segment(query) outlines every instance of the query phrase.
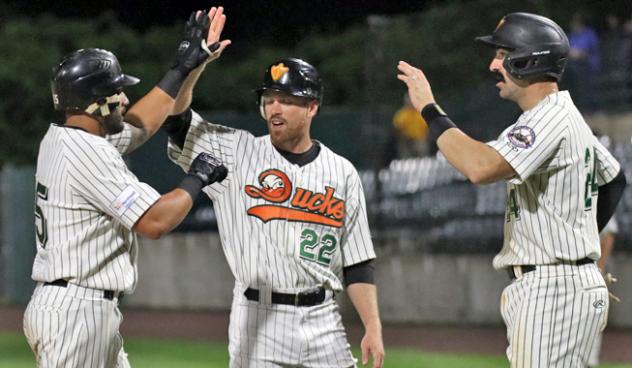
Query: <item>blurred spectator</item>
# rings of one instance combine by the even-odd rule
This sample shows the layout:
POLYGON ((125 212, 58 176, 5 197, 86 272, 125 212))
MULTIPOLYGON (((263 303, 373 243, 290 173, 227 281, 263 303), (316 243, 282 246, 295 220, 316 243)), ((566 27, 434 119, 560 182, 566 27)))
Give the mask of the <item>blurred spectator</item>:
POLYGON ((427 141, 428 127, 421 115, 420 111, 415 110, 410 101, 408 94, 405 94, 403 106, 396 112, 393 118, 393 122, 396 144, 397 158, 406 158, 419 157, 428 155, 429 146, 427 141))
POLYGON ((625 42, 625 35, 621 20, 619 18, 616 14, 609 13, 605 18, 606 28, 601 38, 601 48, 602 64, 604 72, 608 74, 615 72, 622 72, 627 67, 627 56, 625 53, 626 49, 623 46, 625 42))
POLYGON ((601 59, 599 47, 599 39, 594 29, 585 23, 584 17, 577 12, 572 18, 570 24, 570 31, 568 35, 570 46, 569 59, 566 76, 568 89, 573 93, 574 99, 580 110, 587 112, 593 112, 598 110, 598 102, 595 97, 598 95, 595 91, 597 78, 601 69, 601 59))
POLYGON ((632 93, 629 92, 632 91, 632 14, 623 24, 623 43, 621 47, 624 58, 624 70, 626 75, 624 79, 627 83, 628 91, 628 96, 632 97, 632 93))
POLYGON ((601 98, 601 102, 600 106, 611 108, 618 108, 627 107, 630 94, 628 87, 628 71, 630 60, 630 45, 631 39, 627 38, 621 19, 618 15, 610 13, 606 16, 605 20, 606 28, 601 36, 601 44, 602 68, 603 72, 598 87, 601 98))

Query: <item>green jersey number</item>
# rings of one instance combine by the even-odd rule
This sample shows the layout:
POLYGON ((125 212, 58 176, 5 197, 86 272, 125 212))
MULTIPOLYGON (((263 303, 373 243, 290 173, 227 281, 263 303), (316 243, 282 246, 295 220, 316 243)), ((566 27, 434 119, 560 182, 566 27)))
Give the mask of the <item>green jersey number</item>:
POLYGON ((48 239, 47 230, 47 222, 44 216, 43 211, 38 203, 40 200, 45 202, 48 198, 48 188, 42 184, 38 182, 36 186, 35 212, 36 226, 36 236, 38 241, 43 248, 45 248, 48 239))
POLYGON ((587 148, 586 147, 584 164, 588 172, 587 172, 585 184, 585 196, 584 194, 585 201, 585 211, 591 210, 593 205, 592 198, 597 195, 598 191, 598 185, 596 181, 596 161, 594 157, 594 152, 591 156, 591 149, 587 148))
POLYGON ((337 240, 335 236, 329 233, 322 234, 322 235, 311 229, 307 228, 301 232, 300 249, 300 257, 308 260, 317 262, 324 265, 329 265, 331 262, 331 255, 335 252, 337 245, 337 240))
POLYGON ((520 208, 517 202, 516 193, 515 189, 511 189, 508 194, 507 202, 506 217, 506 221, 508 222, 510 221, 512 216, 517 220, 521 219, 520 218, 520 208))

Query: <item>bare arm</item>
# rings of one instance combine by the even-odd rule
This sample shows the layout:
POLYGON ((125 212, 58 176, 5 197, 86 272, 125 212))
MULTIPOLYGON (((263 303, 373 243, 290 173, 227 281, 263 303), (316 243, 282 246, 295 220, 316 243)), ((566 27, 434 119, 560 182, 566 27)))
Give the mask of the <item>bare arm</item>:
POLYGON ((597 265, 599 269, 603 272, 614 247, 615 237, 614 233, 609 232, 601 238, 600 244, 601 246, 601 258, 597 261, 597 265))
MULTIPOLYGON (((515 171, 497 151, 484 143, 473 139, 454 126, 442 132, 437 138, 437 144, 439 149, 449 162, 472 182, 478 184, 484 184, 510 178, 516 175, 515 171)), ((400 73, 397 77, 407 85, 410 99, 415 109, 421 113, 422 109, 435 101, 430 85, 422 71, 401 60, 398 66, 400 73)), ((432 132, 432 121, 427 121, 432 132)))
POLYGON ((185 190, 177 188, 172 191, 161 196, 159 200, 146 211, 135 224, 133 230, 142 235, 152 239, 157 239, 174 229, 185 217, 192 207, 193 201, 191 197, 185 190))
POLYGON ((185 217, 192 207, 194 200, 204 187, 214 183, 223 181, 226 177, 228 173, 227 168, 216 158, 207 152, 202 152, 194 159, 188 172, 178 187, 170 192, 162 196, 141 216, 134 226, 133 230, 152 239, 156 239, 167 233, 177 226, 185 217))
POLYGON ((371 354, 374 368, 379 368, 383 366, 384 355, 385 355, 382 337, 382 330, 377 301, 377 290, 375 285, 366 283, 352 283, 347 288, 347 292, 357 312, 361 319, 365 329, 365 334, 361 342, 362 358, 362 364, 367 365, 369 358, 369 354, 371 354))
POLYGON ((131 152, 147 141, 160 127, 169 114, 173 111, 174 100, 160 88, 155 87, 131 107, 125 116, 125 121, 132 125, 132 143, 127 150, 127 153, 131 152))
POLYGON ((482 142, 473 139, 458 129, 448 129, 437 139, 437 145, 442 153, 450 163, 473 183, 478 184, 486 184, 510 178, 516 175, 512 166, 493 148, 482 142))

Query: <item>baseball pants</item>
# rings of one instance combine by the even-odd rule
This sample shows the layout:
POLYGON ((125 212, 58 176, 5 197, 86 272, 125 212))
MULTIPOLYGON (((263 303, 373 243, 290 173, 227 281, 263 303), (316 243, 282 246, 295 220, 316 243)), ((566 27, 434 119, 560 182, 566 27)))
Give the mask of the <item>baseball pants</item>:
POLYGON ((537 266, 536 270, 518 276, 503 292, 501 298, 501 313, 507 327, 507 336, 509 343, 506 354, 513 368, 527 368, 586 367, 590 353, 600 333, 606 327, 609 304, 608 293, 604 280, 595 264, 579 265, 557 265, 537 266))
POLYGON ((299 307, 288 305, 274 304, 248 300, 243 294, 244 288, 236 286, 230 315, 229 338, 230 368, 249 367, 263 368, 282 367, 330 367, 355 367, 356 360, 353 358, 337 304, 330 290, 325 301, 320 305, 299 307))
POLYGON ((126 354, 123 349, 123 340, 119 332, 122 316, 118 308, 118 298, 104 299, 103 291, 85 288, 69 284, 65 287, 40 284, 36 288, 24 314, 23 329, 28 342, 36 357, 37 367, 44 368, 86 368, 125 368, 130 367, 126 354))

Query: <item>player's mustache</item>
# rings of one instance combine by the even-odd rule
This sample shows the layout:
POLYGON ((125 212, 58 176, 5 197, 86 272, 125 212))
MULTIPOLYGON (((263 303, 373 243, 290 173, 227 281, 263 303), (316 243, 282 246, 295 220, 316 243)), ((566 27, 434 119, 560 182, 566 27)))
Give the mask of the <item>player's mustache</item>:
POLYGON ((496 82, 505 82, 505 78, 504 77, 498 70, 495 70, 491 72, 492 76, 496 82))

